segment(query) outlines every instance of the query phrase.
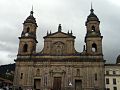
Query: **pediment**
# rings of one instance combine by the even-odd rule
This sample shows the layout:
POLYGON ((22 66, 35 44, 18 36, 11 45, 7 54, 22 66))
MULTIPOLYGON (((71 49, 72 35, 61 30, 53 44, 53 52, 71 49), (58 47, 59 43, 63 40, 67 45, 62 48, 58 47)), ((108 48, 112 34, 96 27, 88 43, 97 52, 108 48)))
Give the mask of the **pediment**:
POLYGON ((75 38, 75 36, 62 32, 57 32, 52 34, 51 34, 44 37, 45 38, 75 38))

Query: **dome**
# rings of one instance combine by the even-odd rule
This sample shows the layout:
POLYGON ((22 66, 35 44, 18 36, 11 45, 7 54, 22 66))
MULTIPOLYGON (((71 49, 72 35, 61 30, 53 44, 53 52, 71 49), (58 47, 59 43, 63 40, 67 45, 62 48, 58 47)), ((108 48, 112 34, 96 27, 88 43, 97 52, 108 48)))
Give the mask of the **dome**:
POLYGON ((90 14, 87 18, 86 24, 90 21, 96 21, 100 22, 98 18, 94 13, 94 10, 92 8, 90 11, 90 14))
POLYGON ((25 19, 24 24, 27 23, 32 23, 37 25, 36 21, 33 15, 33 11, 30 12, 30 16, 28 16, 26 20, 25 19))
POLYGON ((117 59, 116 63, 119 64, 120 64, 120 54, 117 58, 117 59))
POLYGON ((99 21, 98 17, 93 13, 90 13, 90 14, 87 19, 87 21, 99 21))

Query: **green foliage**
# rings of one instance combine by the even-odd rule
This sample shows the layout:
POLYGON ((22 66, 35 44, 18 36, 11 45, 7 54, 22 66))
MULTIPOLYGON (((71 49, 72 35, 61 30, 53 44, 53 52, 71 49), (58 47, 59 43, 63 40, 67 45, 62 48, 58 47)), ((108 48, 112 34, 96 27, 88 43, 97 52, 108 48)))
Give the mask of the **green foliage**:
POLYGON ((14 75, 14 73, 13 73, 15 70, 15 64, 10 64, 6 65, 1 65, 0 68, 0 77, 4 78, 5 79, 9 79, 7 80, 13 81, 14 75))

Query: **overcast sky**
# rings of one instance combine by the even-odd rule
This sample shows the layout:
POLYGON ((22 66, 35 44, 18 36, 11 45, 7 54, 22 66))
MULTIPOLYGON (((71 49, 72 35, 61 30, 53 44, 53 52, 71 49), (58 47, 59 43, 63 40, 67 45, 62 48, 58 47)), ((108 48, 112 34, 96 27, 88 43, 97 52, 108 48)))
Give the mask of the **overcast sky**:
POLYGON ((117 57, 120 53, 120 41, 119 43, 120 35, 120 0, 0 0, 0 65, 5 64, 13 63, 18 51, 19 41, 18 37, 19 37, 23 29, 23 25, 22 24, 29 15, 33 4, 34 10, 34 16, 36 19, 38 25, 37 32, 37 39, 39 43, 37 45, 37 52, 39 52, 43 47, 43 38, 46 34, 47 30, 49 31, 56 32, 57 30, 58 24, 62 24, 62 29, 63 32, 67 32, 68 30, 72 30, 74 35, 76 36, 76 38, 75 47, 77 51, 82 52, 84 43, 84 39, 86 32, 85 21, 90 12, 91 2, 92 1, 95 14, 96 14, 101 22, 100 27, 101 32, 103 36, 103 49, 104 57, 108 64, 109 63, 115 63, 117 57))

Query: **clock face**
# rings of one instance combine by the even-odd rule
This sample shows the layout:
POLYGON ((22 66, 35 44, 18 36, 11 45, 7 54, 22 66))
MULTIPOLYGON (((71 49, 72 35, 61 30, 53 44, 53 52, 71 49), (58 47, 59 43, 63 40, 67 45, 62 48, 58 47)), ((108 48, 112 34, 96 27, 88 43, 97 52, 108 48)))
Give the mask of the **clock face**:
POLYGON ((28 36, 30 34, 26 33, 25 32, 25 36, 28 36))

